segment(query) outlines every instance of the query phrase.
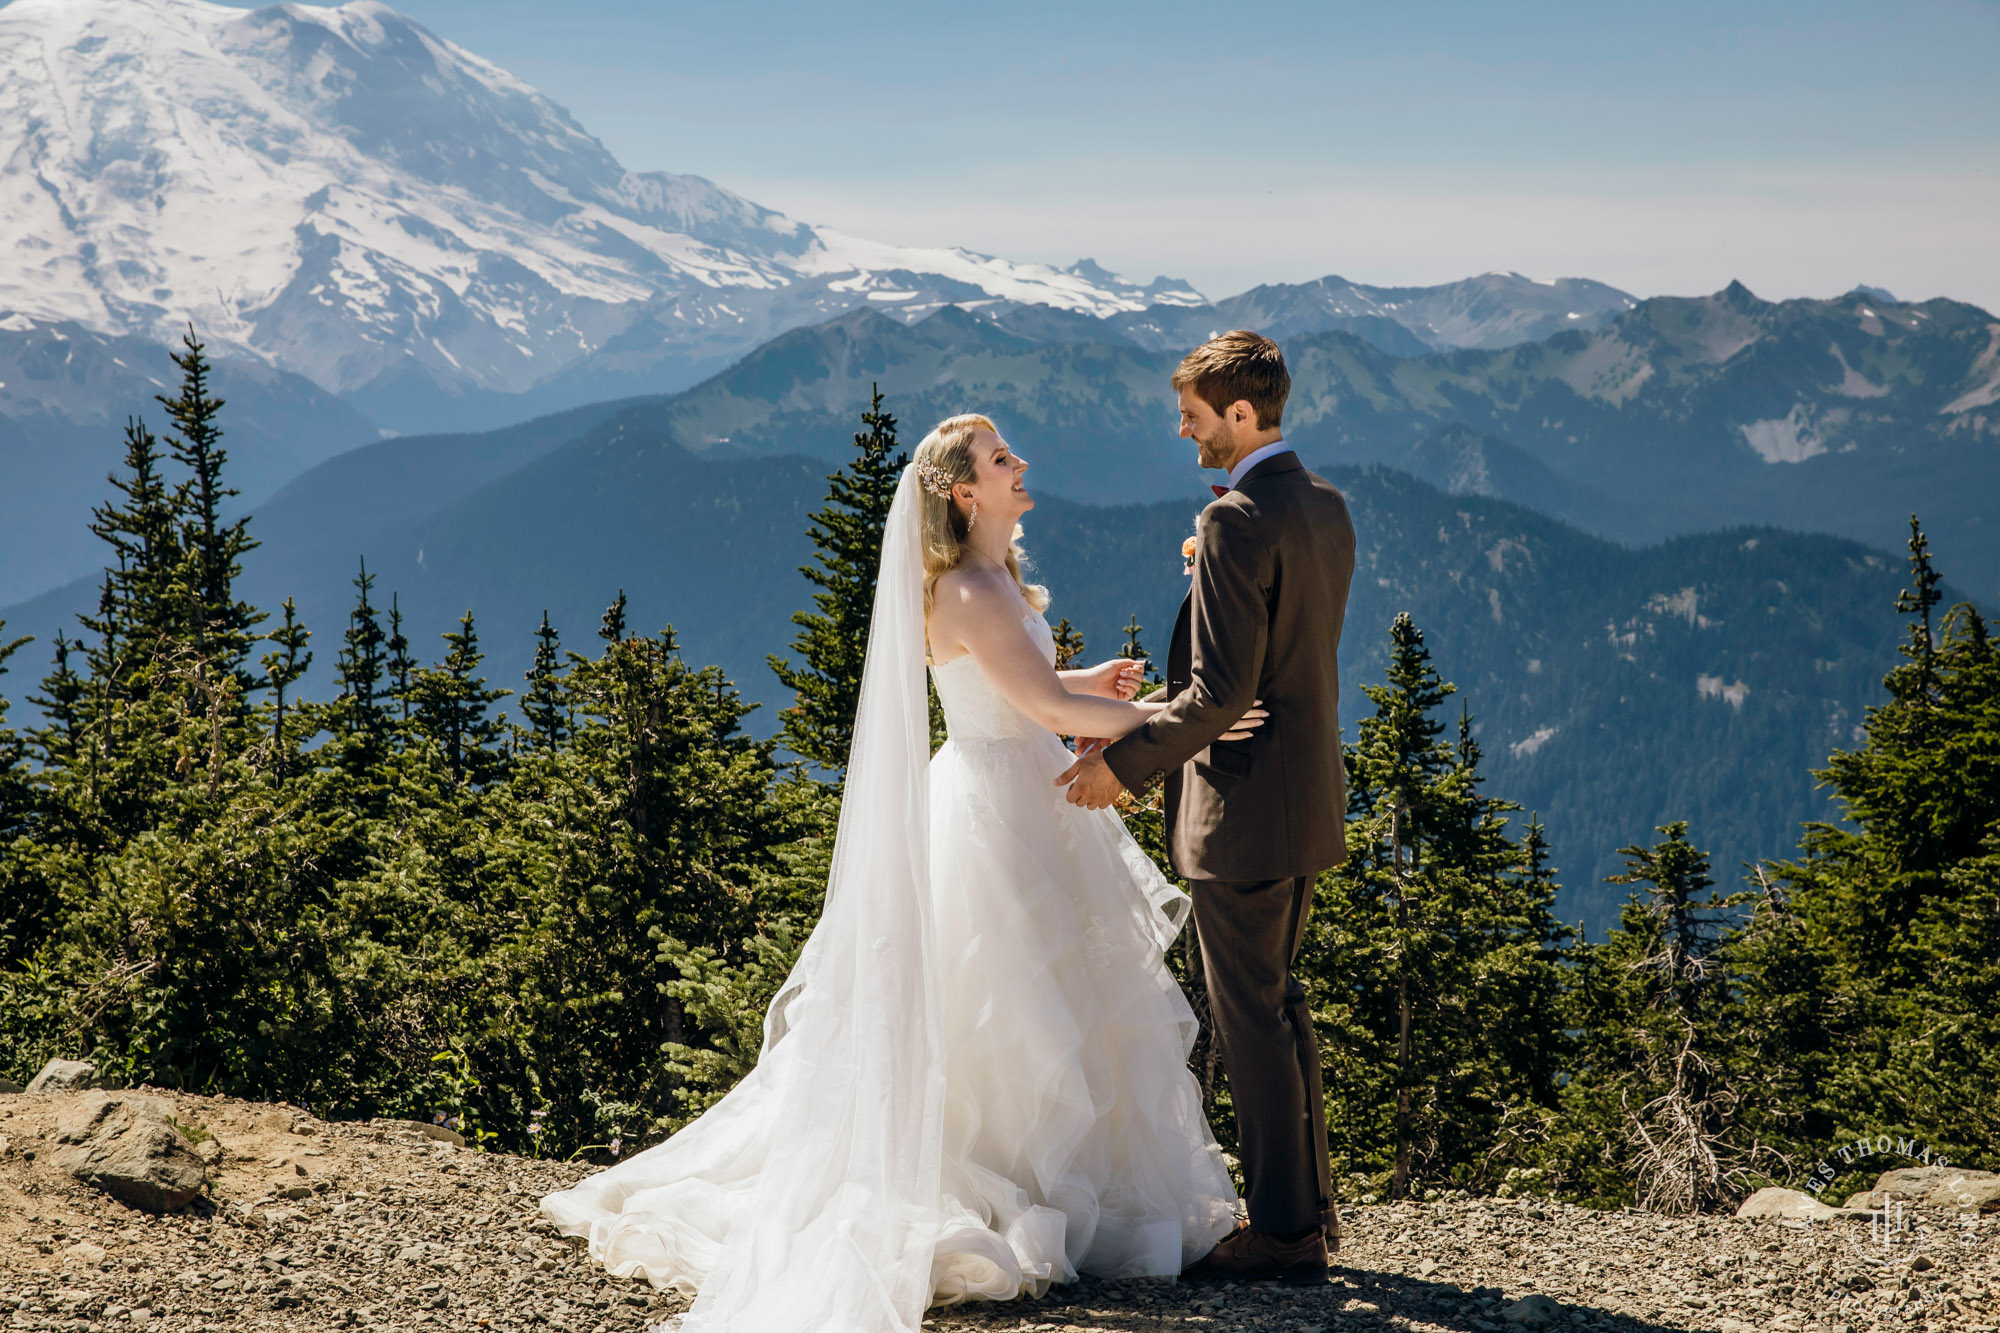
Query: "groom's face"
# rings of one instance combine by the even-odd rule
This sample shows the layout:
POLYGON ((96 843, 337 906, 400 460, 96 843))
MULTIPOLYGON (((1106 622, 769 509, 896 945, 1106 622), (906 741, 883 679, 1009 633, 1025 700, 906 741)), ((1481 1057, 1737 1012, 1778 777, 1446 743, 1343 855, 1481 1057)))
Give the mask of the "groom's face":
MULTIPOLYGON (((1238 426, 1231 415, 1219 413, 1190 387, 1179 389, 1180 437, 1193 439, 1198 445, 1198 463, 1203 468, 1228 469, 1237 454, 1238 426)), ((1233 410, 1244 405, 1231 405, 1233 410)))

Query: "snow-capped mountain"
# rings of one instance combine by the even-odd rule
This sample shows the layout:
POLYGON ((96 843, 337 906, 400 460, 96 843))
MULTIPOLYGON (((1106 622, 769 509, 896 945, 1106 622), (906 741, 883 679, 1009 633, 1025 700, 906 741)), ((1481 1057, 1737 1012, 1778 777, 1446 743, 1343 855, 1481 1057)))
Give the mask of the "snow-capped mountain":
POLYGON ((1541 340, 1568 329, 1596 330, 1638 305, 1637 299, 1606 284, 1585 278, 1532 279, 1518 273, 1492 273, 1430 287, 1377 287, 1328 276, 1312 282, 1261 286, 1204 307, 1151 310, 1108 317, 1134 343, 1164 351, 1187 345, 1215 327, 1254 327, 1278 339, 1340 328, 1400 356, 1453 348, 1493 349, 1541 340))
POLYGON ((1086 262, 1066 270, 947 249, 901 249, 806 226, 693 176, 628 172, 559 106, 517 78, 373 0, 328 9, 291 3, 250 12, 195 0, 16 0, 0 9, 0 311, 74 321, 103 332, 169 339, 190 321, 221 350, 240 350, 306 376, 369 409, 487 391, 515 393, 583 370, 586 381, 640 368, 653 387, 673 387, 788 328, 862 304, 914 314, 948 303, 1039 303, 1095 317, 1203 301, 1185 282, 1130 283, 1086 262))

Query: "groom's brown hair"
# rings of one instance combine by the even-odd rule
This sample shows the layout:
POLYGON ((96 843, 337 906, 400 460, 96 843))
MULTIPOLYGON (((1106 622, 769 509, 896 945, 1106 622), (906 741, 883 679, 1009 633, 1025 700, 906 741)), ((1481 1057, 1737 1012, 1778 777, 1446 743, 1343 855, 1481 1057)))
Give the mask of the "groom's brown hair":
POLYGON ((1259 430, 1281 428, 1283 409, 1290 389, 1290 377, 1281 351, 1274 341, 1248 330, 1236 330, 1216 336, 1188 354, 1174 372, 1170 382, 1175 390, 1190 389, 1220 415, 1235 401, 1247 401, 1254 410, 1259 430))

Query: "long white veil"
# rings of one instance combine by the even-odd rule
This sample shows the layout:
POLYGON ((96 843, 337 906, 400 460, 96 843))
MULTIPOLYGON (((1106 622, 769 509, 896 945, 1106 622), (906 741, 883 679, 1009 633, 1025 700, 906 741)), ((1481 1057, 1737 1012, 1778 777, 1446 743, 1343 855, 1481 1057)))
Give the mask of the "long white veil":
POLYGON ((938 1219, 944 1055, 932 952, 928 788, 929 734, 920 540, 921 496, 912 468, 905 468, 888 515, 850 758, 823 914, 767 1015, 761 1065, 771 1072, 770 1145, 749 1204, 680 1326, 687 1333, 917 1333, 930 1298, 938 1219))

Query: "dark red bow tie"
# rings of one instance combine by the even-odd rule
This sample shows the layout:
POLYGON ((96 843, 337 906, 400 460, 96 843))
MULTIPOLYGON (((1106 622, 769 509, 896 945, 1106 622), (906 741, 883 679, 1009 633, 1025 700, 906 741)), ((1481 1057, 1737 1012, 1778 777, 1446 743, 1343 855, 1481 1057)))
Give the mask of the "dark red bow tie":
POLYGON ((1216 497, 1219 498, 1229 493, 1231 488, 1226 486, 1211 483, 1210 488, 1216 497))

